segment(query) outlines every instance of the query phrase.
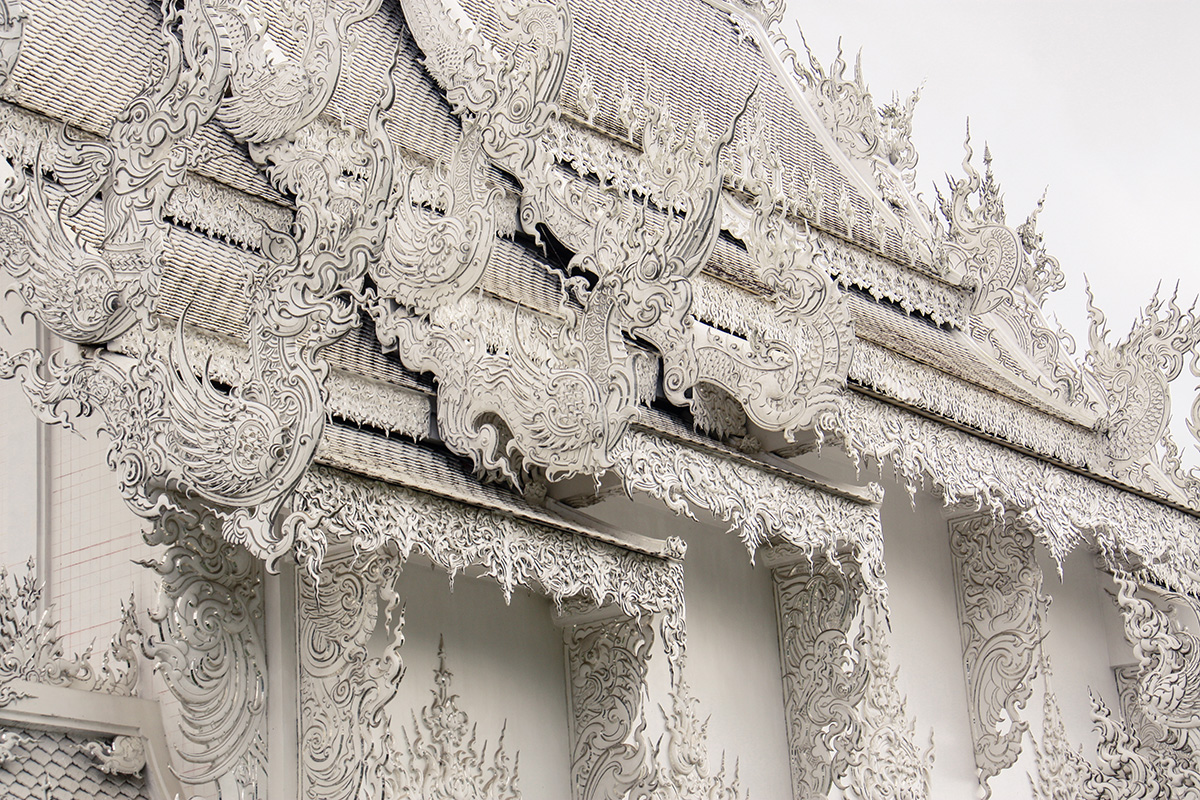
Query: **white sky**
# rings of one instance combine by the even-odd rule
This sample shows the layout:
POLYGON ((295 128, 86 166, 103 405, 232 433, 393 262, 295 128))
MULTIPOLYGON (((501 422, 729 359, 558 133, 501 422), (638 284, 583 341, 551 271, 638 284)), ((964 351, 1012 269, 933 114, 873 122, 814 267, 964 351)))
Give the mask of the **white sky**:
MULTIPOLYGON (((791 0, 783 33, 798 50, 797 21, 819 61, 827 66, 836 53, 839 35, 851 70, 856 52, 862 48, 864 77, 878 105, 897 93, 905 96, 924 82, 915 116, 913 140, 919 154, 918 189, 933 206, 933 182, 944 188, 946 171, 960 176, 965 122, 969 116, 976 165, 982 171, 983 142, 989 142, 1010 225, 1023 221, 1048 185, 1046 208, 1038 220, 1050 254, 1058 258, 1068 281, 1065 289, 1051 296, 1046 307, 1076 339, 1080 358, 1088 347, 1084 275, 1108 321, 1110 343, 1124 337, 1160 281, 1168 294, 1179 280, 1181 301, 1186 308, 1200 291, 1200 3, 1171 2, 945 1, 791 0)), ((1185 366, 1183 375, 1173 384, 1176 438, 1185 447, 1193 441, 1182 425, 1197 384, 1185 366)))

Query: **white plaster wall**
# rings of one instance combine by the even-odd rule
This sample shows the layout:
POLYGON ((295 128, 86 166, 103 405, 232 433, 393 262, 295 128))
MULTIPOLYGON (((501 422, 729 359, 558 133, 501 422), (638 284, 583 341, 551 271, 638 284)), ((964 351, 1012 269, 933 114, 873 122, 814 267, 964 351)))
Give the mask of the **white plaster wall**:
MULTIPOLYGON (((1062 580, 1058 577, 1053 559, 1039 546, 1040 561, 1044 575, 1044 593, 1052 597, 1048 615, 1048 633, 1043 645, 1052 665, 1052 687, 1058 699, 1067 736, 1073 746, 1082 748, 1085 757, 1094 761, 1098 737, 1092 726, 1089 690, 1099 696, 1112 711, 1119 713, 1118 696, 1112 666, 1133 662, 1132 650, 1124 640, 1119 610, 1106 590, 1115 590, 1111 578, 1095 568, 1093 554, 1082 548, 1075 550, 1064 563, 1062 580), (1111 652, 1109 630, 1114 627, 1119 640, 1113 649, 1120 660, 1114 660, 1111 652)), ((1040 710, 1035 710, 1038 715, 1036 729, 1040 731, 1040 710)))
MULTIPOLYGON (((769 568, 751 565, 748 552, 738 538, 709 516, 707 524, 675 515, 656 501, 613 499, 586 511, 621 527, 654 537, 681 536, 689 544, 684 564, 687 631, 687 679, 703 717, 707 716, 711 767, 715 775, 724 757, 730 774, 737 764, 741 785, 752 798, 786 798, 791 796, 786 730, 784 720, 774 591, 769 568)), ((662 718, 654 703, 667 704, 665 671, 661 669, 663 657, 660 645, 655 651, 658 669, 652 671, 650 689, 655 701, 648 710, 652 725, 662 718)))
MULTIPOLYGON (((961 642, 954 590, 954 575, 949 549, 948 517, 937 498, 922 489, 911 503, 906 489, 888 471, 856 470, 837 448, 827 448, 820 454, 810 454, 796 461, 837 481, 880 481, 886 492, 881 514, 891 613, 893 660, 900 667, 899 682, 921 738, 933 728, 936 754, 931 797, 937 800, 980 797, 971 742, 961 642)), ((1111 666, 1129 661, 1131 654, 1121 634, 1119 613, 1105 590, 1112 582, 1093 567, 1093 555, 1084 548, 1077 549, 1064 563, 1062 580, 1043 546, 1036 548, 1044 576, 1043 592, 1051 597, 1045 646, 1053 668, 1053 689, 1057 695, 1068 739, 1090 760, 1094 759, 1097 739, 1090 718, 1089 687, 1102 697, 1112 710, 1116 708, 1116 691, 1111 666)), ((1018 800, 1033 797, 1029 776, 1036 773, 1031 737, 1026 735, 1017 764, 990 780, 993 797, 1018 800)), ((1043 696, 1040 676, 1024 714, 1033 737, 1042 740, 1043 696)))
POLYGON ((498 585, 490 579, 458 576, 451 592, 447 573, 426 564, 411 562, 405 566, 396 587, 402 604, 406 606, 401 653, 406 670, 391 708, 397 737, 401 726, 413 732, 413 715, 432 701, 439 637, 444 637, 447 666, 453 675, 451 687, 460 708, 477 727, 478 747, 487 742, 486 764, 490 764, 497 740, 505 729, 505 750, 514 758, 519 751, 519 787, 527 800, 563 800, 569 797, 570 757, 568 743, 568 718, 562 631, 552 623, 552 604, 544 598, 518 589, 507 607, 498 585))

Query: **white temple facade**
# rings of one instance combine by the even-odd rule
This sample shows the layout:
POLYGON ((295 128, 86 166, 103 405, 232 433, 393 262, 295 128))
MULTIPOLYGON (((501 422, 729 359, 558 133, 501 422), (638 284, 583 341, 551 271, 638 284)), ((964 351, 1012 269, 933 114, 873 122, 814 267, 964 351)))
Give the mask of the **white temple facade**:
POLYGON ((1168 432, 1171 381, 1200 360, 1200 316, 1155 299, 1123 338, 1091 307, 1091 337, 1078 347, 1044 318, 1042 302, 1065 281, 1030 212, 1008 219, 988 155, 967 138, 963 168, 929 204, 915 193, 914 97, 880 106, 841 57, 825 66, 780 34, 781 0, 100 0, 0 0, 0 378, 0 702, 0 795, 6 798, 562 800, 1064 799, 1200 798, 1200 475, 1187 471, 1168 432))

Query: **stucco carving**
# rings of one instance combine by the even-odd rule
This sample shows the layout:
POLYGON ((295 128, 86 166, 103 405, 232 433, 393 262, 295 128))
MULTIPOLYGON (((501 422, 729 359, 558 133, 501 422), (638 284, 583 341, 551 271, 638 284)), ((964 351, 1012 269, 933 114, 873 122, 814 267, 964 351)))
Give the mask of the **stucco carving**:
POLYGON ((900 268, 892 261, 825 232, 814 229, 813 242, 817 251, 839 284, 846 288, 860 288, 876 299, 897 303, 905 312, 924 314, 937 324, 961 328, 967 328, 970 296, 961 289, 917 271, 900 268))
POLYGON ((802 549, 834 553, 844 542, 852 544, 865 566, 865 580, 873 591, 882 592, 882 537, 877 508, 873 503, 851 499, 804 485, 798 481, 737 459, 729 454, 713 454, 636 428, 618 446, 616 467, 628 492, 643 492, 662 501, 675 512, 693 516, 693 508, 709 512, 732 525, 751 554, 769 539, 780 539, 802 549))
POLYGON ((24 26, 25 14, 21 0, 0 0, 0 89, 4 86, 19 55, 19 49, 24 26))
POLYGON ((741 790, 736 763, 732 775, 728 774, 723 753, 720 767, 714 775, 711 768, 707 732, 708 719, 701 719, 698 699, 694 697, 685 679, 680 672, 672 681, 670 710, 660 707, 665 723, 665 748, 662 739, 650 746, 650 775, 633 790, 632 796, 641 800, 744 800, 745 796, 741 790))
POLYGON ((1103 470, 1104 458, 1100 436, 1091 430, 1049 414, 1032 412, 1028 406, 916 362, 880 345, 861 339, 856 342, 850 373, 851 380, 893 399, 965 425, 987 434, 1067 463, 1099 471, 1103 470))
POLYGON ((1083 783, 1093 768, 1084 758, 1079 749, 1073 747, 1067 738, 1057 697, 1051 688, 1048 659, 1042 654, 1041 667, 1044 680, 1043 717, 1040 742, 1030 734, 1034 747, 1034 753, 1037 776, 1029 775, 1034 800, 1074 800, 1083 796, 1083 783))
POLYGON ((419 719, 414 712, 411 731, 403 727, 401 734, 405 756, 395 756, 396 797, 420 797, 432 800, 520 800, 521 794, 517 787, 519 754, 511 756, 505 746, 505 730, 501 730, 490 759, 487 754, 487 744, 477 750, 475 729, 466 713, 458 708, 458 696, 449 692, 452 674, 447 667, 443 645, 439 641, 438 666, 434 672, 433 702, 421 709, 419 719))
POLYGON ((1113 716, 1103 701, 1093 693, 1091 698, 1094 727, 1100 736, 1098 764, 1089 773, 1083 784, 1083 797, 1098 800, 1114 800, 1118 798, 1184 800, 1200 792, 1200 769, 1190 748, 1147 748, 1134 730, 1113 716))
POLYGON ((1168 300, 1155 297, 1140 315, 1128 336, 1115 346, 1109 344, 1105 316, 1093 303, 1088 289, 1089 345, 1085 365, 1104 393, 1106 404, 1104 420, 1106 467, 1115 477, 1132 485, 1163 496, 1180 495, 1189 506, 1200 507, 1200 476, 1183 470, 1179 449, 1168 431, 1170 412, 1170 382, 1180 375, 1187 354, 1197 359, 1200 342, 1200 320, 1191 309, 1183 312, 1173 296, 1168 300))
POLYGON ((18 730, 0 729, 0 768, 4 768, 18 757, 16 751, 20 748, 25 748, 34 740, 18 730))
POLYGON ((916 722, 907 710, 906 699, 899 690, 898 681, 899 668, 892 665, 886 606, 876 598, 864 607, 862 648, 866 655, 870 678, 865 698, 859 709, 863 748, 851 759, 845 795, 853 800, 872 800, 889 797, 922 800, 929 797, 934 757, 932 730, 926 746, 919 744, 915 730, 916 722))
POLYGON ((848 453, 860 460, 865 458, 880 465, 887 460, 911 491, 930 483, 948 505, 967 503, 988 508, 998 516, 1009 508, 1046 546, 1059 563, 1084 539, 1093 540, 1111 558, 1136 556, 1166 584, 1183 589, 1197 589, 1195 576, 1200 574, 1200 525, 1193 517, 1153 501, 1060 468, 895 407, 851 393, 847 398, 845 414, 838 429, 848 453))
POLYGON ((650 752, 643 730, 645 726, 644 698, 647 665, 654 636, 649 619, 620 618, 570 626, 564 630, 569 677, 572 718, 572 800, 625 800, 632 789, 648 777, 650 752))
POLYGON ((143 653, 156 662, 156 670, 181 707, 180 731, 187 742, 178 755, 189 768, 180 771, 179 778, 190 785, 231 779, 242 791, 253 792, 265 777, 267 663, 264 636, 263 601, 260 589, 262 565, 249 551, 221 539, 221 521, 216 515, 195 510, 191 513, 163 513, 145 538, 150 544, 165 546, 161 561, 144 563, 158 573, 161 581, 160 606, 149 614, 158 631, 145 637, 143 653))
POLYGON ((65 655, 57 628, 58 624, 42 606, 42 587, 37 581, 32 559, 27 563, 23 576, 10 575, 0 567, 0 709, 27 695, 12 685, 15 680, 127 696, 136 690, 138 671, 133 643, 139 635, 132 601, 123 607, 122 624, 98 666, 93 666, 91 648, 78 655, 65 655))
POLYGON ((950 523, 950 550, 955 570, 955 592, 963 646, 963 666, 966 677, 975 760, 985 797, 990 797, 989 780, 1016 762, 1029 724, 1021 715, 1032 693, 1042 632, 1046 600, 1040 595, 1042 574, 1033 554, 1034 535, 1021 525, 985 514, 955 520, 950 523))
POLYGON ((683 657, 683 565, 538 526, 499 512, 469 506, 399 487, 353 477, 319 466, 311 469, 293 497, 296 511, 283 525, 294 528, 301 561, 311 571, 317 570, 331 538, 350 542, 359 553, 370 553, 392 542, 402 563, 414 551, 428 558, 453 575, 475 565, 499 583, 506 599, 517 586, 538 587, 557 602, 580 595, 598 606, 613 603, 629 616, 664 613, 662 625, 664 645, 671 664, 683 657))
MULTIPOLYGON (((842 149, 849 156, 862 159, 876 159, 897 172, 910 192, 915 192, 915 172, 917 153, 911 141, 913 112, 920 95, 919 88, 902 104, 898 96, 878 110, 863 77, 860 51, 855 60, 853 80, 845 76, 846 66, 839 41, 838 55, 827 69, 813 55, 801 33, 807 63, 803 62, 794 50, 785 51, 797 79, 804 88, 811 103, 842 149)), ((897 208, 904 208, 904 203, 897 203, 897 208)))
POLYGON ((845 565, 818 554, 811 563, 773 569, 780 633, 780 644, 793 797, 802 800, 826 797, 834 785, 844 786, 850 761, 863 750, 862 729, 858 707, 863 701, 870 677, 866 656, 862 649, 862 628, 856 636, 851 631, 860 617, 860 604, 865 591, 861 575, 856 565, 845 565))
POLYGON ((47 420, 69 424, 72 413, 103 412, 112 441, 110 464, 120 471, 122 495, 136 513, 152 518, 164 509, 181 510, 180 495, 200 496, 223 517, 224 536, 273 561, 290 543, 277 541, 272 525, 283 500, 312 461, 326 417, 322 386, 326 370, 318 352, 357 322, 357 308, 334 297, 360 280, 367 262, 377 255, 390 178, 379 112, 391 99, 381 96, 364 136, 324 124, 312 124, 334 91, 347 27, 374 11, 379 0, 336 13, 310 2, 282 9, 273 29, 298 45, 295 56, 285 56, 259 20, 227 0, 164 6, 163 36, 168 54, 161 81, 129 104, 106 141, 59 139, 52 170, 67 193, 52 212, 41 159, 35 158, 32 183, 20 169, 10 175, 0 205, 0 221, 9 232, 4 258, 27 303, 52 332, 72 341, 100 344, 127 330, 125 357, 89 348, 74 360, 51 363, 43 375, 41 355, 34 350, 0 358, 0 376, 20 375, 37 410, 47 420), (164 344, 154 316, 162 243, 168 229, 162 210, 196 154, 193 133, 214 116, 249 147, 270 178, 297 197, 296 237, 266 228, 259 246, 267 265, 245 279, 251 310, 248 322, 250 358, 231 391, 219 390, 193 370, 181 341, 164 344), (93 246, 65 223, 98 197, 103 215, 103 240, 93 246))
POLYGON ((110 742, 94 741, 85 743, 84 749, 96 762, 100 770, 107 774, 140 774, 146 765, 145 741, 140 737, 132 736, 116 736, 110 742))
MULTIPOLYGON (((1137 695, 1140 707, 1149 719, 1166 728, 1169 733, 1191 746, 1200 732, 1200 639, 1148 600, 1138 596, 1138 582, 1128 574, 1118 573, 1115 577, 1118 589, 1116 600, 1123 617, 1125 635, 1138 660, 1137 695)), ((1165 597, 1170 601, 1196 608, 1195 604, 1183 595, 1168 592, 1165 597)))
POLYGON ((1040 309, 1047 293, 1065 285, 1058 262, 1046 254, 1041 235, 1036 232, 1037 210, 1016 230, 1008 227, 1000 191, 992 173, 990 152, 984 152, 985 175, 981 177, 970 161, 973 155, 968 132, 963 163, 966 178, 950 178, 950 197, 938 196, 939 205, 949 228, 940 232, 939 253, 951 267, 967 275, 977 288, 971 311, 971 334, 1008 368, 1067 405, 1080 405, 1089 402, 1081 374, 1069 355, 1074 352, 1074 343, 1065 332, 1049 328, 1040 309), (1010 353, 1011 346, 1002 341, 1002 331, 1015 342, 1021 356, 1010 353))
POLYGON ((299 663, 301 782, 302 796, 314 800, 356 800, 368 792, 378 797, 396 797, 391 760, 395 758, 392 745, 391 716, 387 708, 405 671, 401 656, 403 609, 397 610, 399 599, 393 588, 401 563, 384 549, 358 558, 345 554, 324 560, 319 585, 302 575, 299 581, 299 663), (370 656, 367 643, 381 628, 387 640, 380 655, 370 656))

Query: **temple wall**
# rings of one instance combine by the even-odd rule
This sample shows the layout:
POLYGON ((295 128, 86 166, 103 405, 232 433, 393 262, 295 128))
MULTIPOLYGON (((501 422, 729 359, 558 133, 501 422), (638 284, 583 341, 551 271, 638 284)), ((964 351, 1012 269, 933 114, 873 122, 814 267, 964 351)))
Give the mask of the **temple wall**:
MULTIPOLYGON (((709 716, 708 732, 712 771, 718 771, 722 752, 729 772, 738 767, 741 786, 753 797, 787 797, 790 793, 787 743, 783 712, 779 649, 774 594, 770 570, 760 563, 752 567, 745 545, 721 523, 708 516, 698 521, 675 515, 655 501, 610 500, 586 511, 615 525, 653 537, 680 536, 689 544, 684 564, 688 641, 686 678, 700 705, 701 717, 709 716)), ((669 686, 661 649, 656 648, 650 678, 650 695, 665 704, 669 686)), ((652 738, 662 715, 652 704, 647 717, 652 738)))
POLYGON ((477 733, 479 747, 487 743, 486 763, 490 763, 500 732, 505 730, 504 749, 515 758, 519 752, 519 787, 530 800, 569 797, 568 713, 562 633, 552 622, 552 603, 518 588, 507 606, 500 590, 491 579, 458 575, 451 590, 446 572, 419 562, 406 564, 396 588, 405 611, 404 642, 400 650, 406 670, 391 708, 397 745, 402 746, 401 726, 413 734, 413 717, 432 702, 439 638, 444 640, 446 666, 452 674, 451 692, 458 695, 458 708, 467 714, 477 733))

